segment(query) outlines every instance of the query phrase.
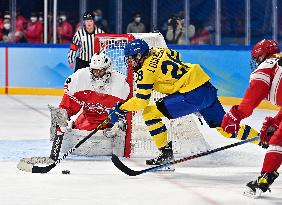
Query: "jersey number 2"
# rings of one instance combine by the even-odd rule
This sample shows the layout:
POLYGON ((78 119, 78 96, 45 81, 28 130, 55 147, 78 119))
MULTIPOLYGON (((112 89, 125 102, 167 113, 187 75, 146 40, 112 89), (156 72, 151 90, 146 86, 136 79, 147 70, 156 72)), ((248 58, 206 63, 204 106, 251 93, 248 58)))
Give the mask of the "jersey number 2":
POLYGON ((168 71, 168 66, 172 66, 171 75, 174 79, 180 79, 186 72, 187 74, 187 70, 183 67, 180 68, 179 65, 179 63, 183 63, 181 61, 173 58, 169 58, 172 60, 167 60, 162 63, 161 68, 163 74, 166 75, 168 71))

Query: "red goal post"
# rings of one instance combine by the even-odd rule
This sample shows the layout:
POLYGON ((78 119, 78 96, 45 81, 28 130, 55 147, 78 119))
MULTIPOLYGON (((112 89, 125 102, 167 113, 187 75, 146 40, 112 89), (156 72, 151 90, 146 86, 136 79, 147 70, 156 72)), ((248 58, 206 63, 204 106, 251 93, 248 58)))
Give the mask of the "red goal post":
MULTIPOLYGON (((127 43, 135 39, 133 35, 131 34, 96 34, 94 41, 94 52, 97 53, 101 51, 103 49, 122 49, 126 44, 127 43)), ((125 157, 130 157, 131 151, 131 142, 132 122, 132 114, 133 113, 129 112, 126 117, 127 123, 128 123, 126 133, 125 145, 125 149, 124 153, 125 157)), ((130 86, 130 92, 129 97, 130 99, 133 95, 133 74, 132 70, 129 65, 126 66, 129 66, 127 70, 127 81, 130 86)), ((120 72, 124 74, 126 73, 122 72, 120 72)), ((114 62, 115 65, 115 61, 112 59, 114 62)), ((109 56, 112 57, 114 56, 109 56)))

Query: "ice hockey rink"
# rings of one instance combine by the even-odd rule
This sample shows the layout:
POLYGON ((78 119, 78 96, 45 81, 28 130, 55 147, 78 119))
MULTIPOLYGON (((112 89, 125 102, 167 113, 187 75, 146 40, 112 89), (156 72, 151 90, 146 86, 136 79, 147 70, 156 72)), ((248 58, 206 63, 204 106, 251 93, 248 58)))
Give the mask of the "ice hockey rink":
MULTIPOLYGON (((282 204, 282 177, 278 178, 271 187, 272 192, 264 194, 260 199, 254 199, 241 195, 248 181, 253 180, 259 175, 265 150, 253 144, 246 144, 177 165, 175 172, 165 172, 148 173, 134 177, 130 177, 119 171, 112 163, 109 157, 89 158, 69 157, 46 174, 33 174, 18 170, 16 166, 20 159, 24 157, 41 156, 48 156, 52 145, 48 140, 50 120, 47 104, 59 105, 60 97, 0 95, 0 176, 0 205, 7 205, 75 205, 79 204, 86 205, 161 205, 169 204, 184 205, 225 205, 242 204, 253 205, 282 204), (70 170, 70 175, 62 175, 61 170, 70 170)), ((236 140, 226 139, 220 136, 215 130, 210 129, 205 125, 201 125, 200 129, 209 143, 213 148, 235 142, 236 140)), ((275 111, 256 110, 253 115, 244 122, 259 130, 263 119, 268 115, 274 116, 275 111)), ((144 164, 145 158, 137 159, 127 159, 123 162, 130 167, 137 170, 147 168, 144 164)))

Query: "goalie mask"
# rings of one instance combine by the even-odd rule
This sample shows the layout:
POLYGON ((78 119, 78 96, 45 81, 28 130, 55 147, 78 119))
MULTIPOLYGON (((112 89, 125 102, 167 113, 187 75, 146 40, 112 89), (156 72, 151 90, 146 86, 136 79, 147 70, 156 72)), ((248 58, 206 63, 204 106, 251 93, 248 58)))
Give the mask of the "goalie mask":
POLYGON ((126 59, 125 59, 127 64, 129 64, 133 66, 135 72, 141 68, 145 57, 146 56, 149 54, 149 47, 147 43, 144 40, 140 39, 135 39, 126 45, 124 49, 124 54, 126 59))
POLYGON ((91 77, 94 82, 93 84, 96 88, 100 88, 105 86, 105 85, 109 83, 113 66, 112 61, 104 52, 102 52, 98 54, 94 54, 91 59, 90 65, 90 69, 91 77))
POLYGON ((264 39, 256 44, 253 48, 251 52, 251 69, 254 70, 256 69, 258 65, 260 65, 263 61, 272 56, 272 55, 280 52, 280 50, 277 42, 273 40, 268 40, 264 39))

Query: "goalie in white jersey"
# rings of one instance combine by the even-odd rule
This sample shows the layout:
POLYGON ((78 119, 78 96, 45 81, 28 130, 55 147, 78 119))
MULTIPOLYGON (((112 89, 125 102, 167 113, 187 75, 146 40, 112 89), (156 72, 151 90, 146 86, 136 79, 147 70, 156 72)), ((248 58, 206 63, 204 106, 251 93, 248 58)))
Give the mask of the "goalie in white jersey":
MULTIPOLYGON (((113 66, 112 61, 104 52, 94 55, 91 59, 90 67, 81 69, 70 76, 66 81, 64 87, 64 95, 58 108, 49 105, 51 113, 51 128, 50 130, 51 140, 54 140, 51 152, 50 158, 54 160, 58 159, 61 145, 64 153, 76 144, 105 120, 108 116, 108 110, 115 106, 116 102, 124 102, 128 97, 130 90, 125 76, 115 71, 111 71, 113 66)), ((86 156, 107 155, 114 153, 119 155, 123 155, 125 135, 125 126, 122 121, 116 126, 107 125, 104 130, 99 131, 76 150, 73 154, 86 156)))

